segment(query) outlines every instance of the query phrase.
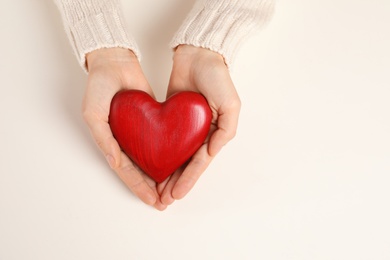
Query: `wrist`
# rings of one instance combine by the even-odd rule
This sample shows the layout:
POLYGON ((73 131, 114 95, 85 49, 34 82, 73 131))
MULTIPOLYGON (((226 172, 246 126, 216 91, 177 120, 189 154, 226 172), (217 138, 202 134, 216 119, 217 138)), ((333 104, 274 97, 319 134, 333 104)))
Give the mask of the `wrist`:
POLYGON ((224 57, 220 54, 214 51, 210 50, 206 48, 198 47, 191 45, 190 45, 183 44, 176 47, 174 55, 174 59, 177 57, 181 57, 185 56, 187 60, 200 60, 198 59, 204 60, 206 59, 210 61, 212 60, 216 62, 221 62, 225 65, 224 57))
POLYGON ((87 70, 89 70, 94 67, 97 66, 106 64, 108 62, 114 62, 119 63, 130 62, 138 61, 137 57, 132 50, 127 49, 123 48, 119 48, 114 47, 116 48, 104 48, 98 49, 86 54, 86 64, 87 70))

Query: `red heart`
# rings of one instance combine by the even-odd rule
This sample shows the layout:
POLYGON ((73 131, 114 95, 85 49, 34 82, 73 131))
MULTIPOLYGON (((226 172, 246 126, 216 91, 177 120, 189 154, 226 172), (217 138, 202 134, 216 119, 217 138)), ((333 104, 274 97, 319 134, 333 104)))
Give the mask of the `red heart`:
POLYGON ((117 93, 112 100, 111 105, 109 119, 109 123, 114 136, 123 150, 140 168, 157 182, 162 182, 188 160, 202 145, 208 134, 210 127, 212 116, 210 108, 205 98, 200 94, 193 92, 182 92, 172 95, 169 99, 162 103, 155 101, 151 96, 144 92, 136 90, 125 90, 117 93))

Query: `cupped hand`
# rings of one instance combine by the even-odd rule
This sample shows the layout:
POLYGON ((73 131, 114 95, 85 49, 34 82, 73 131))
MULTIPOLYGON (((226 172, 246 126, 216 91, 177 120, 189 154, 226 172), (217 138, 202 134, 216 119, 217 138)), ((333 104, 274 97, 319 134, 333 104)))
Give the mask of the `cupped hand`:
POLYGON ((215 156, 225 144, 229 142, 235 135, 237 127, 241 103, 231 78, 227 67, 222 56, 217 53, 204 48, 200 48, 188 45, 179 45, 176 50, 174 55, 172 71, 167 93, 168 97, 177 92, 184 91, 194 91, 203 94, 207 100, 212 111, 213 119, 208 138, 198 151, 194 154, 189 163, 178 170, 167 180, 159 185, 157 190, 161 196, 162 203, 169 205, 176 199, 181 199, 190 191, 215 156))
POLYGON ((95 141, 106 158, 110 166, 118 175, 128 188, 145 203, 153 206, 159 210, 164 210, 167 206, 162 204, 157 189, 157 183, 140 170, 121 150, 111 131, 108 120, 109 116, 111 100, 116 93, 123 89, 135 89, 144 91, 154 96, 152 90, 147 81, 143 73, 137 58, 132 51, 121 48, 108 48, 93 51, 87 55, 87 65, 89 73, 86 89, 83 102, 83 116, 88 126, 95 141))

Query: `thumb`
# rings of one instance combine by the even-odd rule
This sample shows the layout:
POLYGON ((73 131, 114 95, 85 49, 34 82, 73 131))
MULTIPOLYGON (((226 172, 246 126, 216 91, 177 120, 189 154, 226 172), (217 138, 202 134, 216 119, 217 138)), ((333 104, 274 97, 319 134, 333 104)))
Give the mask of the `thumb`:
POLYGON ((214 157, 222 148, 225 145, 232 139, 233 139, 236 134, 240 109, 240 101, 230 103, 229 107, 228 109, 219 111, 217 121, 217 129, 210 138, 208 152, 210 156, 214 157))
POLYGON ((96 143, 104 155, 109 164, 111 168, 116 169, 120 164, 120 149, 119 145, 114 137, 112 133, 109 125, 107 121, 99 119, 96 115, 91 114, 87 113, 83 114, 85 120, 96 143))

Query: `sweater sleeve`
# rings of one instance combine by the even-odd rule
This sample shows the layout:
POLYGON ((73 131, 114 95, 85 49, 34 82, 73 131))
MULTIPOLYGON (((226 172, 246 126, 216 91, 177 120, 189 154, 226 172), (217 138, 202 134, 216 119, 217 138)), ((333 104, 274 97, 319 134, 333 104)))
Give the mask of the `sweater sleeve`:
POLYGON ((198 0, 189 14, 173 38, 170 45, 173 49, 182 44, 186 44, 209 49, 218 53, 223 56, 228 67, 232 64, 237 51, 240 45, 251 33, 260 28, 269 20, 273 13, 274 7, 274 0, 202 0, 198 0))
POLYGON ((135 41, 130 35, 126 33, 123 16, 120 7, 119 0, 55 0, 62 16, 65 29, 72 46, 81 66, 86 70, 86 54, 100 48, 120 47, 132 50, 140 60, 140 53, 135 41))

